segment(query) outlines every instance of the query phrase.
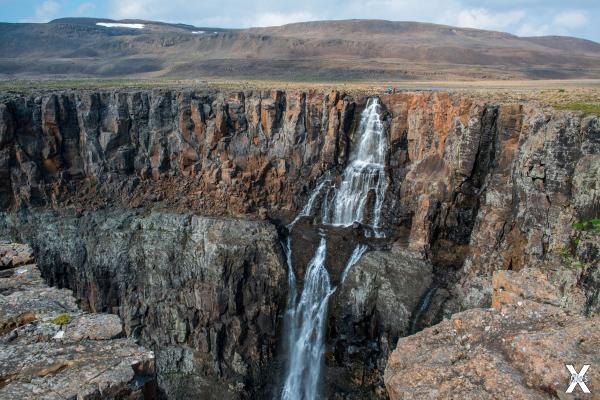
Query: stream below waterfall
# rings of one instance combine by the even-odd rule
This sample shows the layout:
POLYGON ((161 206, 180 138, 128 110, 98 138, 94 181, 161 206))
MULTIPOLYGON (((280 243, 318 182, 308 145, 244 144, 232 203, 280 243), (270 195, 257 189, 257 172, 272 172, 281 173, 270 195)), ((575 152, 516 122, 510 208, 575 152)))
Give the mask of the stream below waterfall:
MULTIPOLYGON (((312 400, 318 398, 319 384, 325 348, 325 330, 329 300, 336 289, 332 284, 325 262, 327 249, 327 235, 324 230, 318 228, 320 237, 318 246, 305 271, 302 291, 298 294, 296 272, 293 267, 291 231, 300 218, 311 216, 319 218, 322 225, 341 227, 348 227, 355 223, 368 224, 372 227, 375 237, 384 237, 381 227, 381 211, 387 186, 385 171, 385 161, 387 149, 387 138, 381 118, 381 108, 378 98, 369 98, 365 108, 362 113, 354 147, 351 152, 348 164, 343 172, 341 182, 336 187, 329 173, 323 175, 310 195, 307 202, 293 222, 288 225, 288 237, 283 245, 287 260, 289 291, 284 333, 288 348, 287 355, 287 365, 281 396, 282 400, 312 400), (370 193, 374 194, 373 209, 368 211, 370 193)), ((338 285, 342 285, 350 270, 367 250, 367 245, 358 243, 354 249, 341 273, 338 285)))

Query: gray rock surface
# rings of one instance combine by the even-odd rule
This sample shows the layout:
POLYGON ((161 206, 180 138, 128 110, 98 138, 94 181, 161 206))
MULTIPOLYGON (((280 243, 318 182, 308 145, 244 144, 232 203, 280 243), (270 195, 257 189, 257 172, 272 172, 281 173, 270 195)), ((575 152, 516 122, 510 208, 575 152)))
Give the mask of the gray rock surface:
MULTIPOLYGON (((80 398, 125 399, 152 398, 155 393, 154 356, 152 352, 137 345, 133 339, 119 338, 122 328, 120 319, 117 315, 87 313, 79 309, 70 290, 47 287, 35 263, 0 271, 0 398, 8 400, 31 399, 53 399, 80 398)), ((27 245, 0 243, 0 251, 9 252, 16 248, 31 253, 27 245)), ((20 259, 17 253, 14 262, 20 259)))
POLYGON ((33 253, 30 247, 26 245, 18 243, 13 243, 2 241, 0 241, 0 270, 15 267, 22 265, 34 263, 33 253))
MULTIPOLYGON (((204 398, 239 398, 251 392, 264 390, 273 378, 272 363, 279 335, 279 320, 286 297, 286 269, 276 231, 270 223, 230 219, 201 217, 189 214, 111 210, 85 213, 79 216, 68 212, 27 212, 1 216, 0 233, 16 235, 34 246, 44 277, 53 285, 72 288, 85 307, 93 311, 117 313, 123 320, 125 335, 138 338, 143 345, 155 350, 160 389, 172 398, 187 398, 197 396, 204 398)), ((81 326, 102 326, 106 330, 112 329, 112 322, 96 317, 81 321, 81 326)), ((68 329, 64 336, 82 337, 88 333, 68 329)))

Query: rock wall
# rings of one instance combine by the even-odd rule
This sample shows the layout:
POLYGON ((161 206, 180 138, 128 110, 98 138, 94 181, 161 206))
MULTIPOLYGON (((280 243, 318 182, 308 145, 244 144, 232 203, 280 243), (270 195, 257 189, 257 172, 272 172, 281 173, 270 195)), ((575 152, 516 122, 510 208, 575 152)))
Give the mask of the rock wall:
MULTIPOLYGON (((455 284, 450 284, 451 294, 439 290, 437 296, 452 298, 444 307, 446 316, 461 309, 491 305, 491 276, 493 271, 507 269, 518 271, 525 266, 538 266, 544 269, 561 269, 564 265, 562 254, 576 256, 580 233, 571 226, 576 222, 598 217, 600 205, 600 119, 596 117, 583 117, 526 104, 491 105, 480 104, 441 93, 416 94, 401 94, 381 98, 390 113, 390 138, 393 145, 390 156, 390 175, 393 185, 388 196, 388 215, 385 219, 410 226, 409 248, 425 253, 432 262, 438 277, 444 279, 444 272, 457 271, 455 284)), ((570 279, 570 284, 577 284, 596 272, 592 269, 570 279)))
POLYGON ((347 139, 352 127, 355 104, 345 95, 335 92, 329 94, 279 91, 242 93, 149 91, 135 92, 108 91, 104 92, 65 92, 24 96, 0 95, 0 207, 18 207, 24 203, 35 205, 72 204, 85 208, 108 204, 138 206, 163 201, 173 208, 192 209, 214 214, 255 214, 261 207, 284 210, 296 207, 293 196, 307 190, 307 184, 322 172, 343 162, 347 152, 347 139))
POLYGON ((168 398, 234 399, 266 388, 272 375, 273 359, 279 337, 279 318, 285 306, 286 292, 286 271, 275 229, 267 223, 238 220, 212 219, 183 214, 113 210, 79 214, 50 212, 20 213, 2 217, 1 230, 6 235, 19 237, 33 245, 44 278, 52 285, 71 288, 84 307, 92 311, 106 311, 118 314, 123 320, 126 335, 135 337, 155 351, 160 388, 168 398))

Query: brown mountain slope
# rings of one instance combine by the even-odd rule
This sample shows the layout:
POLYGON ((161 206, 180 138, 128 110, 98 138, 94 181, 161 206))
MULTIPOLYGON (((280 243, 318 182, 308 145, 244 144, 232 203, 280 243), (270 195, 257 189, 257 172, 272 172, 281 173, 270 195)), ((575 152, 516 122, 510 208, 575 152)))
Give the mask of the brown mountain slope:
POLYGON ((414 22, 398 22, 375 20, 354 20, 307 22, 274 27, 231 30, 136 20, 114 21, 102 19, 68 18, 53 21, 47 24, 0 24, 0 76, 127 76, 150 77, 162 76, 195 78, 210 77, 286 78, 293 79, 404 79, 427 78, 445 79, 462 78, 600 78, 600 44, 582 39, 563 37, 523 38, 505 33, 414 22), (143 24, 142 30, 123 27, 103 27, 97 23, 143 24))

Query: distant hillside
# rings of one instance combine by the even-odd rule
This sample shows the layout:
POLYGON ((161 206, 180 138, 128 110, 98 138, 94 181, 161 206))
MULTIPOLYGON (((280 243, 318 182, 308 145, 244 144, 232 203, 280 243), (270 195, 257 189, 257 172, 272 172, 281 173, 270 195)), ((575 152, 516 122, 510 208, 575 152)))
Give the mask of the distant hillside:
POLYGON ((520 37, 506 33, 415 22, 396 22, 376 20, 354 20, 307 22, 274 27, 236 30, 139 20, 120 20, 81 18, 63 18, 44 24, 18 24, 0 23, 0 77, 74 76, 105 77, 158 77, 163 76, 189 78, 216 77, 300 79, 426 79, 600 78, 600 44, 587 40, 568 37, 520 37))

